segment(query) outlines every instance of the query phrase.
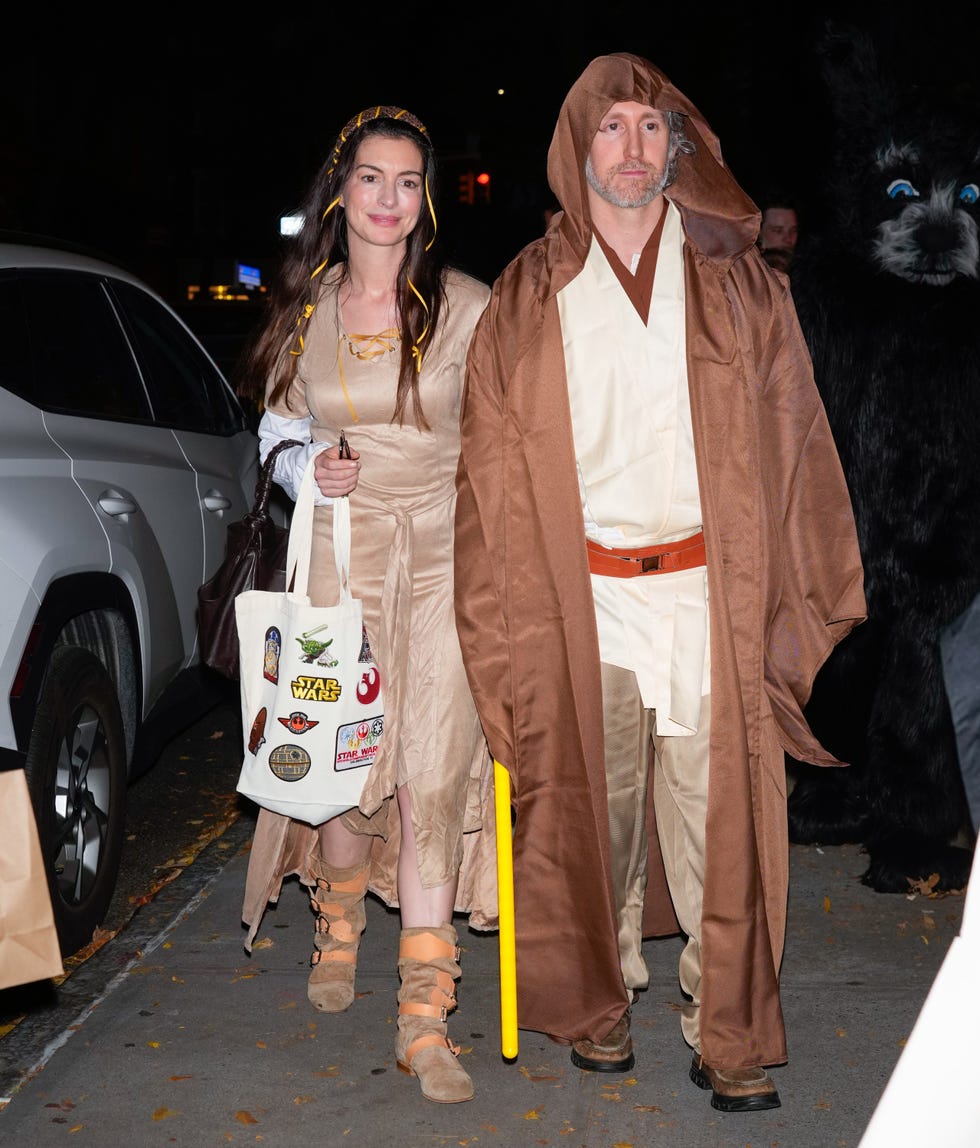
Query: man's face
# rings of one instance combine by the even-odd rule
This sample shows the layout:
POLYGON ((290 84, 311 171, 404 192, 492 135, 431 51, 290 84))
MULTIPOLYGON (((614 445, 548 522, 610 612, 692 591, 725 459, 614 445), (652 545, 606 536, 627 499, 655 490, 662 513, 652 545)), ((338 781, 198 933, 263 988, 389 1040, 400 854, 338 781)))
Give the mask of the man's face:
POLYGON ((669 132, 665 114, 649 106, 625 100, 611 106, 602 119, 593 140, 586 166, 586 176, 590 187, 603 199, 616 207, 637 208, 649 204, 662 192, 666 184, 666 173, 669 145, 669 132))
POLYGON ((796 212, 791 208, 773 207, 765 210, 760 227, 760 245, 763 249, 776 248, 792 251, 796 247, 798 236, 798 224, 796 212))

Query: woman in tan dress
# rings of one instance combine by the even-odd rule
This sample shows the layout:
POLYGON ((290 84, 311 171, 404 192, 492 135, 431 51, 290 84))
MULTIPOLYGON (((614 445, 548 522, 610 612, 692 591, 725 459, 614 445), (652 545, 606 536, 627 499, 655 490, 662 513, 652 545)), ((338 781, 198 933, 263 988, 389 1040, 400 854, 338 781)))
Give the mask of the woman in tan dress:
POLYGON ((443 1103, 469 1100, 474 1088, 447 1033, 445 1016, 455 1005, 455 981, 461 975, 453 911, 469 913, 471 928, 495 929, 497 920, 491 760, 466 680, 454 623, 452 553, 460 406, 466 349, 490 293, 485 284, 441 264, 437 254, 433 149, 424 125, 403 109, 378 105, 348 122, 306 196, 303 227, 285 257, 267 320, 247 359, 246 378, 261 380, 265 408, 259 428, 261 458, 281 439, 300 440, 276 459, 275 479, 293 498, 312 453, 318 490, 309 589, 313 604, 333 605, 339 598, 332 547, 332 498, 349 496, 352 528, 351 591, 363 604, 366 631, 383 679, 386 727, 358 807, 316 828, 261 809, 250 858, 243 911, 250 947, 268 902, 277 900, 284 877, 295 873, 308 888, 317 920, 308 995, 315 1008, 332 1013, 352 1005, 358 944, 365 925, 364 897, 368 889, 401 912, 397 1065, 419 1079, 424 1096, 443 1103))

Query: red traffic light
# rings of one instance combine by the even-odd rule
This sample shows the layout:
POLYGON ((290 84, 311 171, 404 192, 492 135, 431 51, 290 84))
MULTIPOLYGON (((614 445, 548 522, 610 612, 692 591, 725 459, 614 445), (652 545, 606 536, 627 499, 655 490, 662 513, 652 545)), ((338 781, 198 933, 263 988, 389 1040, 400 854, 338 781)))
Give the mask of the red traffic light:
POLYGON ((467 204, 473 204, 474 200, 474 173, 470 171, 459 174, 458 189, 458 198, 459 202, 467 204))
POLYGON ((458 201, 463 204, 472 205, 476 203, 489 204, 491 177, 488 171, 475 172, 470 170, 458 174, 458 201))

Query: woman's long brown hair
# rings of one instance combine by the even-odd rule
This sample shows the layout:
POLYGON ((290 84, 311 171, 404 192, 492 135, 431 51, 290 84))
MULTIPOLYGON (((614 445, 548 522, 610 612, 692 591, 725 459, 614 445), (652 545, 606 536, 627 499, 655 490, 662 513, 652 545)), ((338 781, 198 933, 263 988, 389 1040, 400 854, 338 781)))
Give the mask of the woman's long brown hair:
POLYGON ((304 220, 301 230, 289 241, 274 285, 267 300, 265 320, 243 358, 239 393, 261 405, 271 380, 268 398, 270 406, 286 400, 300 360, 301 337, 320 295, 326 268, 343 264, 342 282, 346 279, 348 252, 346 213, 337 201, 353 167, 361 140, 371 136, 410 140, 418 146, 422 155, 424 200, 417 224, 407 239, 406 250, 396 278, 397 319, 401 342, 399 375, 391 420, 403 424, 409 400, 416 427, 428 429, 419 394, 420 364, 438 329, 444 298, 442 260, 433 244, 436 229, 432 205, 437 199, 435 153, 428 134, 404 118, 379 114, 342 133, 332 153, 318 171, 299 209, 304 220))

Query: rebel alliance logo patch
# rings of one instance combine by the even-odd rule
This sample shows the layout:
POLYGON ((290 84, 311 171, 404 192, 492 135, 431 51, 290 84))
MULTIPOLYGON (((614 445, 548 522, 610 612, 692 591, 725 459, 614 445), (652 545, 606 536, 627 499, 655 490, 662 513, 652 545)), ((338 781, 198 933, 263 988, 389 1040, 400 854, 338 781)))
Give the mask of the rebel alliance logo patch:
POLYGON ((300 711, 294 711, 287 717, 279 717, 277 720, 291 732, 298 735, 307 732, 320 724, 318 720, 310 720, 306 714, 300 711))

